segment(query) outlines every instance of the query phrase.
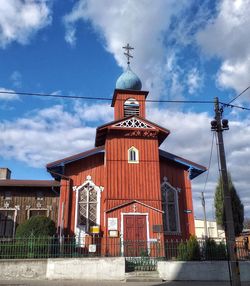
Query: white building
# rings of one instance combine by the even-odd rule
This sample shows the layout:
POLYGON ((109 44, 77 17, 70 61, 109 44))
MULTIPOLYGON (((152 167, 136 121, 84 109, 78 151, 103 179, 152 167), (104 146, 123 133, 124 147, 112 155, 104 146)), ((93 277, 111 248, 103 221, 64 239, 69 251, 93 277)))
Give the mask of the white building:
MULTIPOLYGON (((220 226, 215 222, 217 221, 211 221, 207 220, 207 236, 216 240, 224 240, 225 238, 225 233, 221 226, 220 226)), ((195 219, 195 231, 197 239, 200 239, 205 238, 205 224, 203 219, 195 219)))

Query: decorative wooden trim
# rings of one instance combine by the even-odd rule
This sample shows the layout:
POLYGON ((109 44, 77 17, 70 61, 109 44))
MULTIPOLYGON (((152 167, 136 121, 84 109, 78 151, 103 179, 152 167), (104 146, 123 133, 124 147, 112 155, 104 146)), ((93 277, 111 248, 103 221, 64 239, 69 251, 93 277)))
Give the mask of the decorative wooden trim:
POLYGON ((169 228, 169 217, 167 201, 165 201, 166 205, 166 215, 168 216, 166 220, 167 228, 167 229, 165 232, 168 234, 179 235, 177 234, 181 233, 180 226, 179 207, 178 198, 178 193, 180 193, 182 189, 173 187, 168 181, 168 179, 165 175, 163 178, 163 182, 161 185, 161 191, 166 193, 163 195, 166 197, 167 190, 165 189, 170 189, 174 191, 175 195, 175 215, 177 231, 170 231, 169 228))
POLYGON ((19 205, 15 205, 15 207, 10 208, 8 204, 8 207, 5 203, 4 207, 0 207, 0 212, 1 210, 4 211, 12 211, 14 212, 13 221, 13 225, 12 236, 14 239, 16 225, 17 211, 21 210, 20 209, 20 206, 19 205))
POLYGON ((52 210, 52 206, 43 207, 39 204, 41 203, 37 203, 37 207, 33 207, 29 205, 26 206, 27 214, 27 219, 31 218, 30 217, 30 211, 40 211, 38 210, 46 211, 46 215, 48 218, 51 210, 52 210))
POLYGON ((119 208, 121 208, 134 203, 137 203, 143 206, 151 209, 158 212, 163 213, 165 212, 161 210, 153 207, 144 203, 141 202, 137 200, 132 200, 132 201, 121 204, 109 209, 105 211, 104 212, 104 213, 108 213, 113 211, 119 208))
POLYGON ((151 129, 155 129, 155 127, 146 123, 145 122, 134 117, 133 117, 126 120, 125 120, 113 125, 112 127, 116 127, 131 128, 140 128, 144 129, 148 128, 151 129))
POLYGON ((76 202, 75 213, 75 227, 74 225, 75 235, 76 235, 80 237, 84 237, 86 234, 86 229, 82 229, 78 224, 78 218, 79 204, 78 206, 79 200, 79 192, 87 186, 88 186, 94 189, 97 193, 97 225, 100 225, 100 221, 101 197, 101 193, 104 189, 104 187, 95 185, 95 184, 92 180, 91 176, 89 175, 88 175, 82 185, 73 187, 73 191, 76 192, 76 199, 75 204, 76 202))

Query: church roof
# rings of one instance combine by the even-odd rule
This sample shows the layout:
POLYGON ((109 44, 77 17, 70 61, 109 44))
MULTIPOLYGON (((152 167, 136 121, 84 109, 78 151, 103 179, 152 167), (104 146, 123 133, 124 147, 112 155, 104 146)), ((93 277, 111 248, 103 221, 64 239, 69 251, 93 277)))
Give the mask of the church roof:
MULTIPOLYGON (((63 175, 63 167, 67 164, 89 157, 96 154, 105 153, 105 146, 100 146, 90 150, 73 155, 50 163, 46 165, 47 169, 51 174, 54 178, 58 179, 59 178, 59 174, 63 175)), ((171 153, 159 149, 159 155, 163 158, 173 162, 177 164, 181 165, 188 170, 189 170, 190 174, 189 175, 190 179, 193 179, 207 170, 206 167, 203 166, 188 160, 171 153)), ((19 182, 15 182, 18 183, 22 183, 21 181, 19 182)), ((11 180, 12 182, 15 180, 11 180)), ((32 184, 31 180, 30 183, 32 184)))
POLYGON ((141 91, 142 85, 140 78, 130 69, 130 66, 128 66, 127 70, 121 74, 121 75, 117 80, 116 85, 116 89, 129 90, 141 91))
POLYGON ((163 158, 181 165, 187 169, 188 169, 189 173, 189 177, 191 180, 193 179, 207 170, 207 168, 203 166, 188 160, 171 153, 159 149, 159 156, 163 158))
POLYGON ((113 121, 98 127, 96 131, 96 135, 95 146, 100 146, 105 144, 106 136, 109 130, 147 130, 156 131, 158 134, 159 145, 163 142, 170 133, 171 132, 167 129, 162 127, 144 118, 139 117, 139 116, 132 115, 115 121, 113 121))
POLYGON ((53 180, 21 180, 11 179, 7 179, 5 180, 0 180, 0 187, 46 187, 44 188, 51 187, 60 187, 60 182, 53 180))
POLYGON ((58 178, 58 176, 54 176, 53 173, 63 174, 63 167, 67 164, 89 157, 96 154, 103 153, 105 152, 104 146, 100 146, 90 150, 73 155, 47 164, 46 167, 49 172, 51 172, 52 176, 58 178))

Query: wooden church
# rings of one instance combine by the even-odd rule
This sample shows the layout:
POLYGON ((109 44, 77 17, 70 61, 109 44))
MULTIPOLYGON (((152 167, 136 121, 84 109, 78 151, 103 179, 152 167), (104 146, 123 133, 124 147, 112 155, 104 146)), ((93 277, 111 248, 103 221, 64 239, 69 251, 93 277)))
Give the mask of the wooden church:
POLYGON ((117 80, 111 105, 114 109, 114 121, 105 124, 96 128, 95 148, 48 164, 47 169, 54 178, 61 181, 59 213, 58 225, 63 233, 73 235, 83 239, 87 237, 99 237, 101 242, 118 238, 122 242, 128 241, 163 242, 169 238, 186 239, 195 232, 191 185, 191 180, 205 171, 205 167, 158 148, 171 132, 169 130, 146 119, 146 99, 149 91, 143 91, 141 82, 137 75, 130 69, 129 61, 130 53, 128 48, 128 68, 117 80))

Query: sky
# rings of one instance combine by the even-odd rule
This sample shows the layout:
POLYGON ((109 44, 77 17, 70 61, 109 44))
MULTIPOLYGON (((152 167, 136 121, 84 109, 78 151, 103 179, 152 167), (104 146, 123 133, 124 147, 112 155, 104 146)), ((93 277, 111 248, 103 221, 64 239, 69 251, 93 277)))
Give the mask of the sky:
MULTIPOLYGON (((0 0, 0 92, 11 91, 12 94, 0 93, 0 166, 11 169, 13 179, 51 179, 45 168, 47 163, 94 147, 94 142, 96 127, 113 120, 113 111, 110 105, 110 101, 39 97, 15 94, 21 92, 53 94, 58 95, 112 98, 117 78, 126 68, 126 59, 121 48, 128 43, 134 48, 130 67, 142 80, 142 89, 149 91, 148 99, 161 100, 211 101, 217 96, 221 102, 228 103, 250 85, 250 43, 249 39, 250 13, 250 0, 222 0, 218 1, 172 0, 71 0, 67 1, 51 0, 0 0)), ((207 217, 214 219, 214 193, 219 175, 216 146, 214 135, 210 129, 210 122, 214 116, 214 104, 176 103, 147 103, 147 118, 170 130, 171 134, 159 148, 208 167, 211 155, 210 170, 192 181, 195 216, 199 218, 203 217, 201 202, 201 191, 205 193, 207 217)), ((236 189, 245 207, 245 215, 250 218, 250 199, 249 195, 250 175, 250 111, 234 108, 224 107, 223 117, 229 120, 230 130, 223 132, 225 144, 227 165, 236 189)), ((250 108, 250 93, 248 89, 233 104, 250 108)))

